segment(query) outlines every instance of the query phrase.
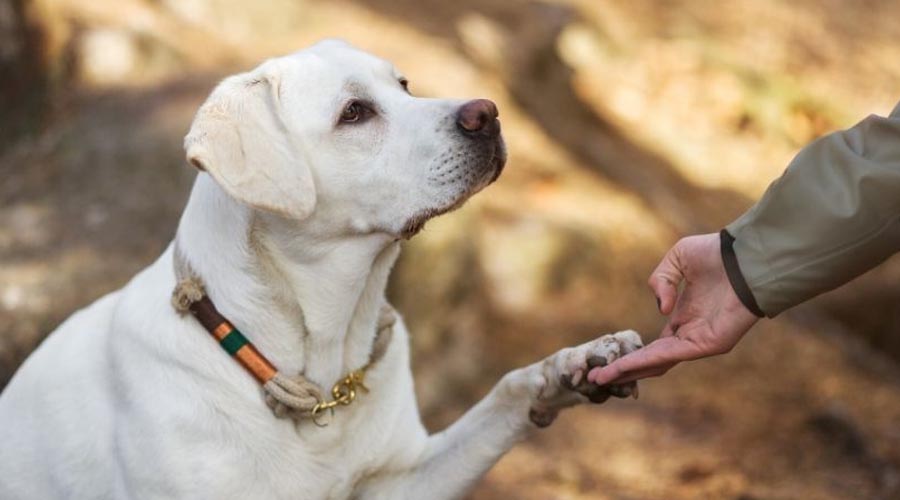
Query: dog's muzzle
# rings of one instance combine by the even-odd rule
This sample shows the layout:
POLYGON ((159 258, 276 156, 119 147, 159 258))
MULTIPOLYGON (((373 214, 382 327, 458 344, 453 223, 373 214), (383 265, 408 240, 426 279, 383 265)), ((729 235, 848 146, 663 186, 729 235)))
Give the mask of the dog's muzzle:
POLYGON ((457 164, 450 164, 451 171, 438 172, 437 179, 446 176, 459 183, 455 194, 441 205, 420 211, 407 221, 401 231, 401 236, 407 239, 418 233, 428 220, 458 208, 471 196, 497 179, 505 166, 507 155, 506 148, 502 137, 497 107, 492 101, 485 99, 476 99, 465 103, 457 110, 455 118, 458 133, 464 137, 463 144, 457 144, 454 158, 464 156, 457 164))

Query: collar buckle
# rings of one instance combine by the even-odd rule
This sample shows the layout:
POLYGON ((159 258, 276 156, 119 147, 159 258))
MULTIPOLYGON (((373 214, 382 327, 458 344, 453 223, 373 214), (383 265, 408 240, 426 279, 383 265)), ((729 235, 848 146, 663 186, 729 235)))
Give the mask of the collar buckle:
POLYGON ((310 411, 310 417, 317 426, 322 427, 326 427, 330 422, 334 415, 334 409, 339 406, 347 406, 353 403, 356 399, 359 389, 368 394, 369 389, 364 382, 366 371, 369 367, 367 366, 360 369, 350 372, 333 386, 331 393, 332 397, 332 401, 322 401, 316 404, 310 411), (321 415, 327 410, 332 418, 327 422, 320 422, 321 415))

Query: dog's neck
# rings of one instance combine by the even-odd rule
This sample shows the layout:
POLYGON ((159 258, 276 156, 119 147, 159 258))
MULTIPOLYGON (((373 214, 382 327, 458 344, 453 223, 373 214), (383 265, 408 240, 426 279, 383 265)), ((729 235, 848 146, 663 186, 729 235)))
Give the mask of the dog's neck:
POLYGON ((372 348, 379 311, 384 303, 384 292, 390 271, 399 253, 399 244, 385 233, 361 236, 313 235, 312 226, 260 213, 232 199, 205 174, 199 174, 181 221, 176 238, 176 268, 195 274, 203 281, 208 294, 219 310, 285 374, 301 373, 327 390, 342 374, 365 365, 372 348))

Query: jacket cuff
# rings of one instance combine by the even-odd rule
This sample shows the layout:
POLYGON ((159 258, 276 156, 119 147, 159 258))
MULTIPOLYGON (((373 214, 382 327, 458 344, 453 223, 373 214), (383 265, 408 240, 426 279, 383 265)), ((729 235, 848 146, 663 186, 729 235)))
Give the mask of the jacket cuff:
POLYGON ((753 294, 740 269, 733 246, 735 239, 725 228, 720 231, 720 243, 721 255, 726 273, 729 281, 735 293, 744 306, 755 315, 759 317, 764 317, 765 313, 759 307, 753 294))

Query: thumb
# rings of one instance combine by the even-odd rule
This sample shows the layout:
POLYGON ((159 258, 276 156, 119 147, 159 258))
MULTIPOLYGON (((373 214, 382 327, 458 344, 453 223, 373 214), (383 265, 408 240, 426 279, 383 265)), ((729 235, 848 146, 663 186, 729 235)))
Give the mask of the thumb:
POLYGON ((677 244, 667 252, 660 263, 652 273, 648 281, 648 285, 657 297, 659 309, 662 314, 667 315, 671 313, 677 300, 678 290, 678 285, 683 279, 683 273, 678 256, 679 243, 677 244))
POLYGON ((630 373, 664 367, 667 369, 681 361, 691 359, 691 344, 682 340, 671 336, 657 339, 641 349, 632 352, 603 367, 597 367, 591 370, 587 377, 588 381, 599 385, 603 385, 613 382, 630 373))

